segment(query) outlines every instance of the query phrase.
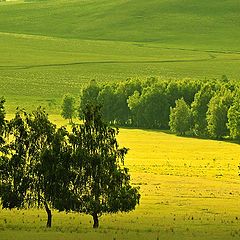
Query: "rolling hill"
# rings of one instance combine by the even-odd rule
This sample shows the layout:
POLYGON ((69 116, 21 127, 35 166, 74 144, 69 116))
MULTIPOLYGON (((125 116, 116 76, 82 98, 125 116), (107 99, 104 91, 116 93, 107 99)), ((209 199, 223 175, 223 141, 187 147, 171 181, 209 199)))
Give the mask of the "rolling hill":
POLYGON ((107 0, 53 0, 31 1, 22 1, 0 2, 0 95, 4 95, 7 99, 7 108, 11 113, 18 105, 31 109, 38 105, 55 106, 49 110, 58 113, 55 107, 59 104, 63 94, 68 92, 78 97, 82 85, 95 78, 98 82, 119 81, 129 78, 145 79, 152 76, 167 79, 191 78, 195 79, 218 78, 225 74, 231 79, 238 80, 240 75, 240 20, 239 15, 240 9, 239 0, 213 0, 209 1, 203 0, 107 0))
POLYGON ((239 50, 240 26, 240 20, 239 16, 240 8, 239 0, 224 0, 220 1, 216 0, 207 1, 191 0, 124 0, 70 0, 50 1, 26 1, 25 3, 11 4, 1 4, 0 9, 0 30, 4 32, 9 32, 42 35, 69 38, 103 40, 109 40, 143 42, 156 42, 164 44, 177 44, 181 46, 192 46, 199 45, 209 49, 230 49, 239 50))

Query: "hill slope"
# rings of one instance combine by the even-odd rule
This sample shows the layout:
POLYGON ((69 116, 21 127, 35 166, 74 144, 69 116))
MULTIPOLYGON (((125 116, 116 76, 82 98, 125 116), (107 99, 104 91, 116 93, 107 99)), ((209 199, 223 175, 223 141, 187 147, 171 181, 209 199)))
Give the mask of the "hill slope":
POLYGON ((39 105, 49 108, 51 112, 59 113, 58 106, 63 95, 68 92, 78 97, 81 86, 93 79, 99 82, 120 81, 129 78, 145 79, 151 76, 167 79, 178 78, 191 78, 195 79, 218 78, 225 74, 231 79, 239 80, 240 72, 239 64, 240 60, 240 20, 239 16, 240 8, 239 0, 106 0, 25 0, 11 2, 0 2, 0 96, 4 95, 7 100, 7 111, 14 112, 17 105, 31 110, 39 105))
POLYGON ((15 4, 0 4, 0 31, 7 32, 23 33, 71 38, 86 39, 95 39, 149 42, 153 41, 162 43, 184 45, 196 45, 210 48, 225 49, 237 49, 239 44, 240 32, 240 20, 239 16, 240 8, 239 0, 213 0, 209 1, 205 0, 129 0, 84 0, 72 1, 61 0, 59 1, 33 1, 25 3, 15 4))

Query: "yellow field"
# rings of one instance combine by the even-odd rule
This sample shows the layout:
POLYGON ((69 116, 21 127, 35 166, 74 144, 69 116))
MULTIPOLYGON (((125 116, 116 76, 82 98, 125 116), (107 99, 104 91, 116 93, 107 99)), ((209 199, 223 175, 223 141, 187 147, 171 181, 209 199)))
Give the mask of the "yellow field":
MULTIPOLYGON (((121 129, 118 138, 121 145, 130 148, 125 164, 129 167, 133 184, 141 187, 141 203, 134 212, 128 214, 104 215, 100 220, 100 227, 97 231, 92 229, 91 217, 77 214, 67 214, 54 212, 53 221, 53 228, 49 230, 45 228, 46 212, 37 210, 23 211, 11 211, 1 210, 0 215, 0 239, 112 239, 222 239, 240 239, 240 178, 238 170, 240 151, 240 145, 226 142, 179 137, 161 132, 155 131, 128 129, 121 129)), ((64 123, 56 116, 50 117, 58 123, 64 123)))
POLYGON ((234 230, 240 229, 239 225, 240 215, 239 203, 240 197, 240 178, 238 175, 238 169, 240 150, 240 145, 217 141, 178 137, 177 136, 155 131, 131 130, 121 129, 119 139, 120 142, 130 148, 126 163, 131 171, 133 183, 141 185, 141 191, 142 195, 141 204, 135 214, 143 217, 144 222, 139 222, 142 226, 159 228, 167 230, 171 228, 178 232, 192 231, 192 234, 201 235, 200 239, 212 233, 212 239, 216 234, 216 239, 230 238, 230 233, 234 230))

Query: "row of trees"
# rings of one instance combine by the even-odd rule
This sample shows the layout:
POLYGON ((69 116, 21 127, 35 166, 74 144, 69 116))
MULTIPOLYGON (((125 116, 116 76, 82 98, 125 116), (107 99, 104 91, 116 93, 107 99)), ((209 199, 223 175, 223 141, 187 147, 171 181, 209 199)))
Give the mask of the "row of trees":
POLYGON ((185 102, 184 97, 176 101, 176 106, 170 109, 170 121, 169 125, 171 130, 181 135, 188 133, 192 135, 203 136, 219 139, 229 136, 232 139, 240 139, 240 115, 239 88, 227 88, 225 84, 214 90, 212 89, 216 87, 215 85, 212 86, 207 84, 203 86, 200 90, 195 96, 193 103, 189 105, 185 102))
MULTIPOLYGON (((128 79, 124 82, 116 83, 112 84, 98 85, 95 81, 91 81, 89 85, 82 89, 79 106, 76 108, 79 118, 82 119, 83 115, 83 110, 87 104, 101 104, 103 117, 105 121, 112 125, 125 126, 144 128, 171 129, 172 131, 182 135, 187 134, 215 138, 221 138, 227 136, 235 139, 240 137, 240 121, 238 112, 240 111, 238 97, 240 93, 239 85, 229 81, 225 76, 219 80, 204 81, 188 80, 161 81, 154 78, 151 78, 145 81, 140 81, 128 79)), ((74 113, 74 98, 68 95, 64 97, 62 115, 66 118, 71 119, 74 113)))
POLYGON ((127 212, 133 210, 139 202, 140 196, 138 189, 130 186, 130 176, 127 168, 124 167, 124 158, 127 153, 128 149, 124 148, 119 148, 116 138, 118 130, 110 127, 103 122, 100 111, 100 107, 89 105, 82 111, 84 122, 79 125, 73 124, 70 132, 64 127, 57 128, 57 126, 50 122, 47 115, 43 109, 39 108, 31 113, 26 112, 18 109, 14 118, 8 122, 5 118, 4 99, 1 99, 0 104, 0 199, 3 208, 28 208, 35 207, 39 208, 44 207, 48 216, 47 227, 51 227, 52 221, 52 216, 51 209, 55 209, 68 212, 70 211, 89 214, 93 217, 93 227, 96 228, 99 226, 98 218, 104 213, 115 213, 120 211, 127 212))
MULTIPOLYGON (((102 113, 104 121, 105 121, 113 125, 138 127, 145 128, 158 128, 167 129, 169 122, 170 107, 175 105, 175 101, 185 95, 186 100, 188 103, 192 102, 195 94, 199 88, 199 83, 192 81, 190 82, 186 80, 184 83, 174 81, 170 82, 160 81, 154 78, 151 78, 146 81, 138 81, 129 79, 124 82, 111 84, 99 85, 93 80, 89 85, 82 89, 79 106, 75 108, 80 119, 82 119, 82 110, 88 103, 102 105, 102 113)), ((63 107, 62 116, 71 120, 73 112, 71 108, 73 106, 68 99, 73 97, 66 95, 63 100, 63 107)))

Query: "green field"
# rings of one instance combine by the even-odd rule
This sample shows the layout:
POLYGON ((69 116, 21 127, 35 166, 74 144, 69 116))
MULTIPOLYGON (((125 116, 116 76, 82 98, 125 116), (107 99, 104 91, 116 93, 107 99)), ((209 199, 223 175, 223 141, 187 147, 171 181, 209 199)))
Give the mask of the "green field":
MULTIPOLYGON (((67 123, 59 118, 61 98, 64 94, 70 93, 78 98, 81 87, 93 79, 100 83, 123 81, 128 78, 143 79, 154 77, 165 80, 186 78, 199 80, 220 78, 225 74, 228 78, 236 81, 240 80, 240 7, 239 0, 73 0, 30 0, 26 1, 0 2, 0 97, 5 95, 8 118, 12 117, 17 105, 30 110, 40 105, 46 107, 51 119, 59 125, 67 123)), ((93 230, 90 216, 54 212, 52 230, 45 227, 46 215, 43 210, 0 210, 0 239, 105 239, 109 240, 128 239, 227 239, 240 239, 240 212, 239 208, 240 194, 240 179, 238 170, 240 151, 239 144, 229 142, 179 137, 164 132, 129 129, 120 129, 119 142, 130 149, 125 165, 130 169, 133 186, 140 186, 141 198, 140 204, 135 211, 128 214, 104 215, 100 220, 100 229, 93 230)))
POLYGON ((144 79, 153 76, 163 79, 187 78, 198 79, 206 79, 219 78, 224 74, 235 80, 239 80, 240 72, 239 64, 240 58, 239 40, 240 36, 240 23, 239 16, 240 6, 238 0, 219 1, 177 0, 166 1, 162 0, 121 0, 113 1, 107 0, 63 1, 50 1, 21 1, 0 3, 0 95, 4 95, 7 99, 7 109, 12 113, 17 105, 31 109, 39 104, 47 107, 50 112, 57 113, 60 100, 65 93, 70 93, 78 97, 81 86, 95 78, 98 82, 118 81, 130 78, 144 79))
POLYGON ((121 144, 130 148, 126 161, 126 165, 130 170, 132 177, 132 185, 141 187, 141 201, 135 212, 127 214, 105 215, 100 218, 100 227, 97 231, 92 229, 92 218, 88 216, 69 213, 69 214, 53 212, 53 226, 51 230, 45 228, 46 215, 44 211, 32 210, 21 211, 15 210, 0 210, 0 239, 84 239, 171 239, 238 239, 240 235, 239 223, 240 219, 239 203, 240 199, 238 169, 240 149, 240 145, 218 141, 184 138, 156 131, 152 131, 121 129, 118 139, 121 144))

